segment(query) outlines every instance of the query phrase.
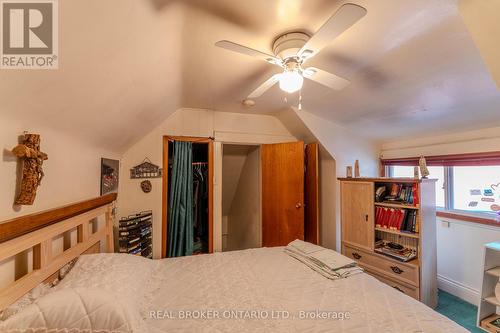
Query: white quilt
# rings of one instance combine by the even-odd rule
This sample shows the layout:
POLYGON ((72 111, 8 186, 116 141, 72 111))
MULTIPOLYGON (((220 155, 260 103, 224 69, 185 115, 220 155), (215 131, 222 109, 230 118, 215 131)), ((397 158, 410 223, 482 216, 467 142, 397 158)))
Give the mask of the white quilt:
POLYGON ((153 261, 133 256, 116 254, 102 254, 82 256, 75 267, 55 289, 84 287, 101 289, 118 294, 129 299, 140 312, 143 322, 136 331, 153 332, 360 332, 467 332, 466 330, 424 305, 364 273, 333 281, 326 278, 284 253, 281 248, 265 248, 153 261))

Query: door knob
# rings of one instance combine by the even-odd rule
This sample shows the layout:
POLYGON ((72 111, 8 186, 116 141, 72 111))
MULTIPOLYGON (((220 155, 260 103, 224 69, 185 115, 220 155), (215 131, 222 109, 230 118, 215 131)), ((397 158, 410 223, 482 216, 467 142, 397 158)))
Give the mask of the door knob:
POLYGON ((295 207, 298 209, 302 207, 302 204, 301 203, 297 203, 295 207))

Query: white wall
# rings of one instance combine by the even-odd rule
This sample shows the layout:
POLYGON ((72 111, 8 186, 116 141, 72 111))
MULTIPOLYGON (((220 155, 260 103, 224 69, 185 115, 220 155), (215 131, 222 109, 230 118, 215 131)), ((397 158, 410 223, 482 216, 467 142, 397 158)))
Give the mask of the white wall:
MULTIPOLYGON (((262 233, 261 220, 261 206, 260 151, 259 146, 251 147, 247 152, 244 165, 240 176, 237 180, 237 186, 227 219, 228 226, 227 229, 228 234, 227 241, 228 250, 240 250, 260 247, 262 243, 261 238, 262 233)), ((223 176, 225 171, 223 168, 223 176)))
MULTIPOLYGON (((294 110, 297 115, 335 160, 335 165, 330 167, 332 171, 335 168, 337 177, 345 177, 346 166, 353 166, 356 159, 360 161, 360 173, 362 177, 378 176, 378 163, 379 146, 372 142, 362 137, 362 133, 357 133, 339 125, 324 119, 304 110, 300 111, 294 110)), ((335 245, 331 239, 322 235, 323 246, 336 249, 340 252, 340 207, 339 182, 336 180, 336 191, 334 196, 328 200, 336 206, 335 212, 336 220, 328 224, 322 223, 322 229, 327 233, 335 224, 336 236, 336 240, 335 245)))
POLYGON ((336 229, 336 223, 332 223, 332 221, 336 221, 336 208, 333 203, 336 195, 336 186, 337 182, 336 175, 336 168, 335 161, 328 151, 327 152, 323 145, 320 145, 319 152, 319 177, 320 223, 320 245, 330 248, 336 248, 338 234, 336 229))
MULTIPOLYGON (((162 139, 163 135, 214 137, 218 141, 230 143, 265 143, 291 141, 296 140, 279 120, 273 116, 219 112, 199 109, 179 109, 167 119, 124 153, 121 165, 122 170, 120 178, 120 195, 118 201, 119 217, 135 213, 144 210, 153 210, 153 253, 155 258, 159 258, 161 254, 161 220, 162 202, 162 182, 160 178, 152 180, 153 190, 147 194, 143 193, 140 188, 140 180, 134 180, 129 177, 128 170, 139 163, 147 156, 155 164, 162 165, 162 139)), ((214 200, 214 205, 222 205, 219 199, 218 188, 218 170, 222 165, 221 151, 216 144, 215 151, 215 164, 216 186, 214 200)), ((219 208, 213 207, 216 214, 214 221, 214 237, 222 239, 222 228, 216 223, 222 223, 222 213, 216 213, 219 208)), ((221 250, 222 244, 214 243, 214 250, 221 250)))
POLYGON ((2 163, 0 163, 0 221, 8 219, 25 214, 53 208, 77 201, 94 198, 100 195, 100 171, 101 157, 118 159, 119 155, 91 145, 51 129, 30 124, 18 122, 0 117, 0 146, 2 150, 2 163), (9 151, 18 144, 18 138, 25 130, 31 133, 41 134, 41 150, 48 154, 48 159, 44 163, 43 168, 45 175, 41 184, 38 188, 35 203, 31 206, 13 206, 15 196, 17 177, 17 159, 9 151))
POLYGON ((222 189, 222 212, 223 216, 227 216, 230 210, 238 185, 238 181, 240 178, 250 147, 246 145, 223 145, 222 170, 223 170, 222 189))
MULTIPOLYGON (((440 288, 472 303, 477 304, 479 297, 483 244, 500 240, 500 228, 480 225, 468 222, 438 218, 437 231, 438 277, 438 284, 440 288), (447 223, 441 223, 442 220, 450 222, 449 227, 447 223)), ((390 143, 382 145, 381 157, 389 158, 408 157, 426 155, 439 155, 482 152, 500 151, 500 127, 479 130, 453 133, 444 135, 418 138, 390 143)))
POLYGON ((241 173, 247 157, 249 146, 243 145, 223 145, 222 168, 222 246, 222 250, 224 251, 228 250, 228 216, 238 185, 238 180, 240 179, 241 173))
MULTIPOLYGON (((19 122, 0 116, 0 145, 2 149, 2 163, 0 163, 0 221, 4 221, 18 216, 49 209, 82 200, 90 199, 100 195, 100 171, 101 157, 119 159, 118 155, 47 128, 19 122), (18 160, 9 151, 18 144, 18 138, 25 130, 31 133, 41 134, 41 150, 49 155, 49 159, 44 162, 43 168, 45 175, 38 189, 34 205, 30 206, 13 206, 16 188, 18 160)), ((23 254, 0 262, 0 288, 12 282, 21 275, 29 271, 28 267, 31 263, 31 251, 27 251, 23 254)), ((60 237, 54 240, 54 254, 62 252, 63 239, 60 237)), ((77 237, 74 232, 72 238, 77 237)))
POLYGON ((448 219, 438 218, 437 233, 438 286, 439 288, 459 297, 473 304, 478 304, 480 298, 479 294, 482 280, 483 245, 487 243, 500 240, 500 228, 461 221, 448 219))

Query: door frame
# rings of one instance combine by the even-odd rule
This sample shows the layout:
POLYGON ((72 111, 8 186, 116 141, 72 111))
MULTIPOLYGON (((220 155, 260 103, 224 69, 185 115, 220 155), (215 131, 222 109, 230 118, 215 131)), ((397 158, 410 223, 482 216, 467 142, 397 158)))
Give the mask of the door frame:
POLYGON ((199 143, 208 143, 208 175, 209 179, 208 190, 208 201, 209 199, 208 208, 209 208, 208 221, 209 232, 208 239, 208 252, 213 253, 213 188, 214 170, 213 139, 211 138, 184 136, 175 136, 163 135, 163 165, 162 188, 162 237, 161 258, 167 258, 167 244, 168 240, 167 236, 168 224, 168 210, 167 206, 168 198, 168 162, 169 152, 168 145, 169 141, 177 141, 199 143))
POLYGON ((320 236, 320 220, 321 216, 320 209, 320 192, 319 190, 320 184, 319 180, 320 176, 319 164, 320 162, 319 143, 315 142, 310 143, 305 145, 305 168, 304 195, 304 200, 305 204, 304 211, 304 235, 305 241, 318 245, 321 243, 320 236))

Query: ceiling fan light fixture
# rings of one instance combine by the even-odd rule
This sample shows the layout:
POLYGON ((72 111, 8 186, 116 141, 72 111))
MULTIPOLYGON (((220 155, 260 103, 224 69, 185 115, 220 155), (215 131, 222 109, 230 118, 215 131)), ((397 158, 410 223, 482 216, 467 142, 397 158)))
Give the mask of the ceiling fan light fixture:
POLYGON ((281 75, 280 79, 279 84, 280 89, 288 93, 293 93, 301 89, 303 85, 303 77, 299 72, 294 70, 295 71, 286 71, 282 74, 281 75))
POLYGON ((308 58, 312 55, 313 55, 314 52, 311 50, 307 49, 301 52, 300 56, 302 59, 308 58))

